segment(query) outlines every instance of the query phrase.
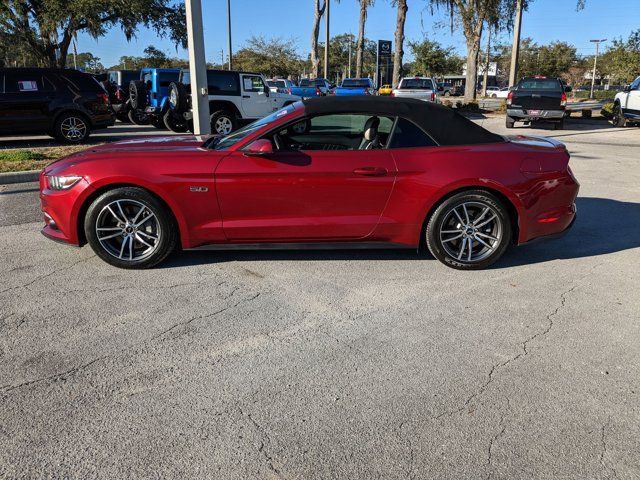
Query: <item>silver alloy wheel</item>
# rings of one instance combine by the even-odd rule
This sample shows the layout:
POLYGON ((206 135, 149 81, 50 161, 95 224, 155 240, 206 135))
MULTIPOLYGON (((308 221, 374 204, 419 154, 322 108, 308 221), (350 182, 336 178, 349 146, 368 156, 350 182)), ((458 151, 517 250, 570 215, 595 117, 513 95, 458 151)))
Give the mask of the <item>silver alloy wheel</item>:
POLYGON ((232 122, 230 118, 223 116, 217 119, 215 123, 215 130, 218 134, 227 135, 231 133, 233 128, 232 122))
POLYGON ((61 126, 61 132, 64 137, 69 140, 75 141, 81 139, 85 136, 87 128, 86 124, 80 117, 69 116, 62 121, 61 126))
POLYGON ((175 88, 173 88, 170 90, 169 99, 169 103, 172 109, 175 109, 177 106, 177 93, 175 88))
POLYGON ((103 208, 98 215, 96 222, 96 236, 103 249, 111 255, 121 260, 128 261, 138 261, 146 258, 153 254, 158 247, 162 233, 157 217, 147 205, 131 199, 120 199, 110 203, 103 208))
POLYGON ((492 254, 501 243, 503 231, 501 222, 497 211, 489 205, 479 201, 463 202, 450 209, 445 215, 439 231, 441 244, 448 255, 462 262, 475 263, 483 260, 492 254))

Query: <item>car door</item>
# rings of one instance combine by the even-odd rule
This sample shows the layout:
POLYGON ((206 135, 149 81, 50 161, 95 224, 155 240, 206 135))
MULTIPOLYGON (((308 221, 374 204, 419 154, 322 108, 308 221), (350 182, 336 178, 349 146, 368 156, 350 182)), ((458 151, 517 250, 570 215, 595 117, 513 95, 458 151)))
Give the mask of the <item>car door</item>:
MULTIPOLYGON (((329 115, 309 121, 307 145, 300 149, 285 147, 267 156, 247 156, 241 151, 233 152, 222 161, 216 171, 216 184, 225 234, 230 241, 253 242, 335 241, 365 238, 373 231, 378 223, 393 189, 396 173, 395 161, 387 149, 358 150, 363 134, 362 127, 370 115, 329 115), (330 149, 322 149, 323 140, 330 149), (356 149, 345 149, 354 144, 356 149)), ((303 136, 290 127, 279 141, 282 147, 284 141, 300 141, 303 136)), ((390 130, 392 119, 386 119, 384 129, 390 130)))
POLYGON ((245 117, 250 119, 257 118, 261 118, 271 113, 274 109, 271 101, 268 87, 266 87, 260 75, 255 75, 243 74, 241 82, 242 94, 242 108, 245 117))
POLYGON ((629 113, 636 115, 640 115, 640 76, 630 85, 630 89, 627 95, 626 104, 623 108, 629 113))
POLYGON ((49 128, 51 120, 50 104, 54 98, 55 89, 51 81, 40 73, 23 73, 17 72, 6 72, 4 76, 4 87, 0 96, 0 128, 4 133, 35 132, 44 131, 49 128))

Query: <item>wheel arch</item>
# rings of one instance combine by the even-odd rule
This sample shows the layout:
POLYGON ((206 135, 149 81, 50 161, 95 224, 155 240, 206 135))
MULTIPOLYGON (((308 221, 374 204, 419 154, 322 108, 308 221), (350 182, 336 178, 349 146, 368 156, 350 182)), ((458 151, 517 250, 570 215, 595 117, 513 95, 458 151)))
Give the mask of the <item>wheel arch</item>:
POLYGON ((521 215, 512 198, 500 188, 493 186, 470 184, 471 185, 458 186, 443 193, 428 209, 423 221, 420 231, 419 249, 426 247, 426 240, 423 234, 428 223, 436 209, 449 198, 465 191, 484 191, 497 197, 504 205, 508 213, 512 230, 512 237, 511 242, 515 244, 519 243, 521 234, 520 221, 521 215))
POLYGON ((213 100, 209 102, 210 115, 217 111, 222 110, 227 110, 233 113, 238 119, 243 118, 238 108, 232 101, 224 100, 213 100))
POLYGON ((82 109, 77 106, 73 105, 74 106, 67 106, 59 108, 57 112, 53 116, 51 124, 51 129, 55 126, 59 118, 63 115, 69 113, 73 113, 82 116, 87 122, 88 125, 92 130, 94 125, 90 114, 86 111, 82 109))
POLYGON ((107 182, 96 187, 92 187, 91 192, 81 200, 76 219, 76 224, 78 244, 81 246, 88 243, 84 231, 86 214, 92 202, 101 195, 110 190, 123 187, 131 187, 143 189, 158 199, 167 209, 176 223, 178 229, 179 247, 187 243, 187 239, 182 236, 186 234, 186 224, 184 219, 176 205, 164 195, 155 188, 128 181, 117 181, 113 182, 107 182))

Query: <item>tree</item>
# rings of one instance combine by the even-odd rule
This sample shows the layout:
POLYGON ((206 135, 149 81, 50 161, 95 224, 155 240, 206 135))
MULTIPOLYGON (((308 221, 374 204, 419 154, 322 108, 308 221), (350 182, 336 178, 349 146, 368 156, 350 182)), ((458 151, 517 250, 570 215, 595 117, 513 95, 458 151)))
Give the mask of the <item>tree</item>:
POLYGON ((397 8, 396 28, 395 35, 395 53, 394 58, 392 82, 395 87, 399 84, 402 71, 402 65, 404 52, 403 48, 405 39, 404 32, 406 17, 408 9, 407 0, 393 0, 393 3, 397 8))
POLYGON ((501 28, 508 28, 512 21, 514 13, 514 2, 510 0, 429 0, 432 6, 443 7, 450 17, 452 31, 455 22, 460 22, 466 41, 467 52, 466 65, 465 101, 469 102, 475 100, 476 96, 477 76, 477 65, 483 28, 486 23, 497 30, 501 28))
POLYGON ((188 60, 175 57, 170 57, 165 53, 154 46, 150 45, 144 49, 144 56, 139 57, 135 56, 124 56, 120 57, 119 63, 110 67, 109 70, 137 70, 143 68, 188 68, 188 60))
POLYGON ((100 62, 100 58, 95 56, 89 52, 81 52, 76 55, 75 63, 73 58, 69 57, 67 63, 67 67, 71 68, 77 66, 80 70, 92 73, 98 73, 104 71, 104 66, 100 62))
POLYGON ((311 37, 311 69, 312 77, 317 78, 319 74, 318 41, 320 24, 321 18, 323 17, 326 7, 326 0, 323 1, 322 6, 320 4, 320 0, 314 0, 314 19, 311 37))
POLYGON ((374 0, 359 0, 360 5, 359 24, 359 29, 356 47, 356 78, 361 78, 362 76, 364 56, 365 36, 365 27, 367 16, 367 9, 374 4, 374 0))
POLYGON ((102 36, 113 27, 119 26, 128 40, 132 38, 140 25, 154 29, 161 37, 168 36, 177 44, 185 45, 186 33, 184 3, 180 0, 84 0, 80 1, 58 0, 4 0, 0 6, 0 43, 28 46, 34 57, 41 64, 52 67, 64 67, 67 63, 68 52, 72 39, 77 33, 85 32, 95 38, 102 36))
POLYGON ((632 82, 640 72, 640 30, 636 30, 630 34, 626 41, 621 38, 612 40, 612 44, 598 60, 598 69, 603 73, 609 76, 612 81, 616 83, 627 84, 632 82))
MULTIPOLYGON (((329 56, 330 60, 329 69, 329 81, 339 81, 347 75, 349 60, 349 44, 354 42, 354 35, 350 34, 344 33, 332 37, 330 41, 329 56)), ((376 42, 365 38, 363 44, 364 44, 363 53, 363 65, 361 73, 361 77, 372 77, 375 75, 376 57, 376 42)), ((324 48, 324 43, 319 43, 319 48, 324 48)))
MULTIPOLYGON (((576 68, 581 67, 581 62, 578 60, 575 47, 565 42, 556 41, 546 45, 538 45, 530 38, 523 38, 521 42, 518 66, 518 77, 541 75, 552 77, 562 77, 568 80, 567 76, 573 67, 572 74, 577 74, 576 68)), ((497 53, 494 57, 498 65, 499 76, 508 75, 512 45, 498 45, 497 53)))
POLYGON ((286 77, 293 72, 299 71, 302 63, 296 51, 296 43, 294 39, 285 40, 279 37, 267 39, 261 36, 253 36, 246 43, 234 56, 234 63, 238 69, 242 70, 259 72, 271 77, 286 77))
POLYGON ((460 70, 463 62, 455 53, 453 47, 444 48, 438 42, 427 40, 420 41, 422 42, 412 41, 408 43, 409 47, 414 58, 414 61, 408 67, 411 74, 421 75, 442 76, 448 73, 456 72, 460 70))

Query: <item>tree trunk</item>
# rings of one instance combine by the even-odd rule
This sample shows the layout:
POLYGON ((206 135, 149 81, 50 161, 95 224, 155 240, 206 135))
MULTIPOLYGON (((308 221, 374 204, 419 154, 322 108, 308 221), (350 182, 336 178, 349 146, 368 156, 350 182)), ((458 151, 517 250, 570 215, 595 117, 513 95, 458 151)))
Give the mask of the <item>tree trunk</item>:
POLYGON ((480 45, 479 44, 479 38, 476 40, 467 41, 467 58, 466 81, 464 99, 466 103, 475 101, 476 97, 477 79, 477 63, 480 45))
POLYGON ((363 61, 364 53, 365 27, 366 20, 367 16, 367 9, 369 5, 369 0, 360 0, 359 32, 356 47, 356 78, 362 78, 363 61))
POLYGON ((395 50, 393 70, 393 77, 392 81, 394 87, 397 87, 400 81, 402 70, 404 37, 404 30, 407 12, 408 8, 407 4, 407 0, 397 0, 397 19, 395 37, 395 50))
POLYGON ((314 0, 314 20, 311 37, 311 74, 313 78, 317 78, 319 74, 318 41, 320 25, 320 22, 325 10, 326 4, 326 0, 320 9, 320 0, 314 0))

